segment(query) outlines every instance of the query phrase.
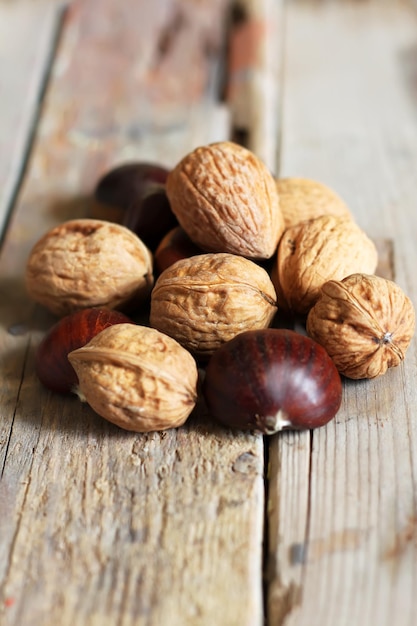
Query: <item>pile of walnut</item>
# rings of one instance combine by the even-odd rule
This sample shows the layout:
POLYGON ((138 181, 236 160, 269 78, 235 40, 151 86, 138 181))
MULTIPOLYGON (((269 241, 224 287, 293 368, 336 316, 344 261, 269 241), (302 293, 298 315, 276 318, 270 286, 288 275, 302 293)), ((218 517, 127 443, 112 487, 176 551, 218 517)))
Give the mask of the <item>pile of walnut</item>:
POLYGON ((177 427, 184 423, 195 406, 200 389, 213 416, 228 426, 271 433, 287 428, 312 428, 326 424, 340 408, 342 388, 340 375, 354 379, 378 377, 402 361, 414 332, 415 314, 410 300, 395 283, 375 275, 378 260, 375 245, 355 222, 347 206, 331 189, 317 182, 300 178, 274 179, 263 163, 251 152, 230 141, 200 147, 184 157, 171 172, 149 163, 125 164, 109 172, 96 184, 94 217, 67 221, 50 230, 34 246, 27 262, 26 281, 29 296, 60 318, 37 347, 36 373, 45 386, 59 392, 74 391, 101 416, 123 428, 140 432, 177 427), (282 313, 305 320, 305 335, 279 328, 282 313), (148 310, 145 324, 136 320, 148 310))

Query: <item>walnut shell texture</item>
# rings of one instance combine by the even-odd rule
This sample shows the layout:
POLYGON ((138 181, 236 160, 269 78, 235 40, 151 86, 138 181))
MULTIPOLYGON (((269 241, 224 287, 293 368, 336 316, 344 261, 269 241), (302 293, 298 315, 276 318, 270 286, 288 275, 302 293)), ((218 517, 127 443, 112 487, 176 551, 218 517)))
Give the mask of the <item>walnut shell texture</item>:
POLYGON ((254 262, 242 257, 226 253, 209 253, 178 261, 162 272, 155 284, 151 297, 150 324, 172 337, 198 357, 208 357, 222 344, 244 330, 264 328, 270 325, 276 312, 276 294, 268 273, 254 262))
POLYGON ((153 284, 152 259, 151 253, 139 238, 126 227, 106 221, 90 219, 75 219, 63 223, 49 230, 34 246, 29 256, 26 268, 26 286, 30 297, 60 317, 84 308, 105 306, 109 308, 122 308, 131 300, 140 301, 148 296, 153 284))
POLYGON ((276 180, 280 203, 280 207, 284 218, 286 229, 302 221, 329 214, 354 219, 348 207, 345 203, 332 189, 320 182, 310 179, 295 177, 290 177, 286 178, 281 178, 276 180))
POLYGON ((326 215, 302 222, 286 230, 279 244, 276 262, 272 276, 278 298, 278 305, 296 314, 306 315, 319 296, 321 287, 327 280, 341 280, 351 274, 359 272, 373 274, 377 268, 378 254, 375 245, 362 229, 352 220, 330 215, 326 215))
POLYGON ((250 151, 232 142, 225 141, 199 147, 184 157, 181 161, 169 174, 166 189, 172 209, 180 224, 194 243, 209 252, 226 252, 257 259, 269 258, 274 254, 280 237, 284 229, 284 221, 279 206, 279 199, 274 178, 262 161, 250 151))
POLYGON ((415 330, 415 312, 412 303, 399 286, 392 281, 372 275, 354 274, 339 281, 328 281, 322 287, 320 297, 309 313, 307 319, 307 331, 310 336, 324 347, 331 357, 340 373, 352 379, 374 378, 383 374, 390 368, 398 365, 403 360, 415 330))
POLYGON ((194 358, 173 339, 151 328, 129 324, 120 324, 106 329, 97 335, 85 346, 70 353, 68 357, 77 374, 79 381, 79 396, 89 404, 97 414, 124 429, 139 432, 146 432, 177 427, 184 423, 196 404, 198 371, 194 358))

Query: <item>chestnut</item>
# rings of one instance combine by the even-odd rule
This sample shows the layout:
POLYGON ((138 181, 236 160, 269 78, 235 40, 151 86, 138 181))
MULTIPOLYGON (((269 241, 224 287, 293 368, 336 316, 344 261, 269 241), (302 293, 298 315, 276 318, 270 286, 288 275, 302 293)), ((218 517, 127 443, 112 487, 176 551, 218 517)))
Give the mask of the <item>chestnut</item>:
POLYGON ((268 328, 243 332, 221 346, 212 356, 207 366, 203 387, 203 393, 207 406, 213 417, 226 426, 243 430, 256 430, 264 434, 272 434, 285 429, 299 430, 316 428, 324 425, 336 415, 342 401, 342 385, 340 376, 331 358, 321 346, 310 338, 291 330, 268 328))
POLYGON ((160 242, 154 254, 154 262, 157 272, 160 273, 178 260, 204 253, 188 236, 181 226, 176 226, 167 233, 160 242))
POLYGON ((169 170, 162 166, 147 162, 132 162, 120 165, 107 172, 98 182, 94 191, 94 199, 100 205, 119 209, 122 213, 120 222, 138 235, 150 250, 154 251, 163 236, 172 228, 179 223, 173 213, 165 191, 165 185, 169 170))
POLYGON ((158 245, 162 237, 174 227, 179 224, 172 210, 164 186, 157 186, 152 183, 144 184, 141 196, 133 199, 126 211, 123 219, 122 224, 138 235, 151 251, 153 252, 158 245))
POLYGON ((35 356, 35 371, 41 383, 50 390, 61 393, 71 393, 79 382, 77 376, 67 357, 70 352, 87 344, 93 337, 106 328, 115 324, 126 323, 132 321, 121 312, 104 308, 87 308, 68 315, 62 318, 51 327, 38 346, 35 356))
POLYGON ((135 199, 142 197, 144 185, 151 183, 155 185, 165 185, 169 170, 156 164, 144 162, 131 162, 117 166, 110 170, 101 177, 97 183, 94 193, 95 198, 98 202, 108 205, 127 209, 135 199))

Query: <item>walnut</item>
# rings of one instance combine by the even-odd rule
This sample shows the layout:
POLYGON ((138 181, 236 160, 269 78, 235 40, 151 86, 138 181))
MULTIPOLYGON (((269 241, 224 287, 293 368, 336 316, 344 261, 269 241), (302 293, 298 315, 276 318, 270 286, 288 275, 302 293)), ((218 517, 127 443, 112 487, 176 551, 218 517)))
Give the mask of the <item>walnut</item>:
POLYGON ((280 202, 281 211, 283 213, 286 229, 302 221, 324 215, 334 215, 353 219, 350 210, 343 200, 331 189, 322 183, 314 180, 294 177, 276 179, 276 181, 280 202))
POLYGON ((62 316, 84 308, 95 306, 105 306, 109 308, 121 308, 133 301, 140 301, 148 295, 153 284, 152 257, 148 249, 136 235, 123 226, 105 221, 90 219, 75 219, 63 223, 49 230, 34 246, 29 256, 26 269, 26 284, 29 295, 56 315, 62 316))
POLYGON ((172 209, 181 225, 193 242, 205 251, 212 252, 227 252, 251 258, 269 258, 274 254, 280 237, 284 229, 284 221, 279 206, 279 201, 275 181, 265 165, 250 151, 232 142, 225 141, 200 147, 184 157, 168 176, 167 185, 167 192, 172 209))
POLYGON ((390 368, 398 365, 404 358, 415 329, 415 313, 412 303, 399 286, 390 280, 372 275, 357 273, 338 281, 328 281, 321 287, 321 295, 307 316, 307 331, 310 336, 324 347, 331 357, 340 373, 352 379, 373 378, 383 374, 390 368))
POLYGON ((302 222, 286 230, 279 244, 276 262, 272 275, 278 298, 278 305, 296 314, 305 315, 318 298, 322 284, 331 279, 340 280, 353 273, 360 272, 372 274, 376 269, 378 258, 376 247, 361 228, 352 220, 330 215, 326 215, 302 222))
POLYGON ((269 326, 276 312, 276 294, 272 283, 266 271, 252 261, 239 256, 226 253, 208 253, 178 261, 162 272, 155 284, 151 297, 150 322, 152 326, 173 337, 181 344, 199 357, 208 357, 223 343, 245 330, 263 328, 269 326))
POLYGON ((198 373, 196 363, 192 356, 173 339, 154 329, 127 323, 115 325, 107 328, 94 337, 87 345, 70 353, 68 357, 77 374, 79 381, 78 395, 84 400, 101 416, 111 422, 127 430, 142 432, 178 427, 186 421, 196 403, 198 373))

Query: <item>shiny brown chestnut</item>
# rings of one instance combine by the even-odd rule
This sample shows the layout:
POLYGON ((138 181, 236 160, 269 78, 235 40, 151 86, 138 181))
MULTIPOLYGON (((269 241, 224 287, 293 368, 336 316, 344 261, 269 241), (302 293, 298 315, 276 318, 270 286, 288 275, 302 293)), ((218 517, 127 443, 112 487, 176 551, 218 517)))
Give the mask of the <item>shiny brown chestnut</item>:
POLYGON ((154 163, 144 162, 133 162, 120 165, 107 172, 97 183, 94 193, 94 197, 98 205, 118 208, 121 213, 120 223, 136 233, 150 250, 154 251, 163 236, 172 228, 178 224, 177 220, 171 209, 169 201, 165 191, 165 185, 169 170, 164 167, 154 163))
POLYGON ((269 328, 241 333, 219 348, 209 360, 203 385, 203 393, 207 406, 213 417, 226 426, 243 430, 255 430, 268 435, 283 430, 296 430, 311 429, 325 425, 336 415, 342 401, 342 385, 340 375, 328 354, 319 344, 307 337, 291 330, 269 328))
POLYGON ((121 312, 104 308, 87 308, 61 318, 58 322, 51 327, 38 346, 35 356, 35 371, 41 383, 50 390, 61 393, 70 393, 78 383, 77 376, 67 357, 70 352, 87 344, 93 337, 106 328, 115 324, 126 323, 132 321, 121 312))
POLYGON ((203 251, 195 244, 192 241, 181 227, 177 226, 169 231, 163 238, 156 249, 154 256, 154 262, 157 272, 160 273, 179 260, 203 253, 203 251))
POLYGON ((104 174, 99 180, 94 191, 95 199, 99 202, 107 205, 119 207, 126 210, 131 204, 133 199, 141 198, 143 195, 143 188, 148 184, 161 185, 165 185, 169 170, 156 164, 145 162, 129 162, 115 167, 104 174))
POLYGON ((154 251, 161 239, 170 230, 178 224, 177 219, 173 213, 164 186, 158 186, 153 183, 146 183, 143 187, 143 191, 142 196, 132 200, 125 213, 122 224, 138 235, 151 251, 154 251))

